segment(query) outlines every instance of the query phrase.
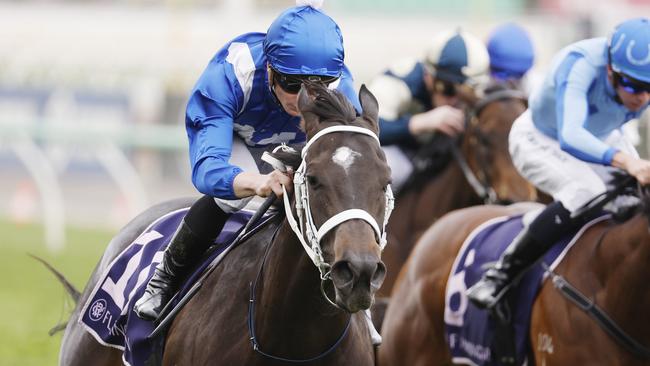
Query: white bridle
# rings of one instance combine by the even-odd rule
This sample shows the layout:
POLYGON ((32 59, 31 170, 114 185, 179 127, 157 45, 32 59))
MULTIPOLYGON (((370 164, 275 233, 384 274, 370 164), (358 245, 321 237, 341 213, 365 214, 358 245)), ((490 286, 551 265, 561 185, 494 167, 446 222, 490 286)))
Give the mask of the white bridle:
POLYGON ((330 265, 324 261, 320 244, 321 239, 330 231, 343 222, 354 219, 360 219, 366 221, 373 229, 382 252, 386 245, 386 235, 385 228, 394 206, 394 199, 390 185, 387 186, 385 194, 386 198, 384 220, 381 230, 374 217, 364 210, 360 209, 349 209, 338 213, 330 218, 318 229, 315 224, 312 217, 307 184, 305 177, 306 164, 305 157, 310 146, 321 137, 327 134, 335 132, 349 132, 365 134, 374 138, 379 143, 377 135, 369 129, 355 126, 333 126, 321 130, 308 141, 302 152, 302 163, 294 174, 295 205, 298 218, 298 222, 294 218, 285 187, 283 186, 284 205, 287 219, 291 227, 303 246, 305 251, 319 271, 322 280, 328 279, 330 265))

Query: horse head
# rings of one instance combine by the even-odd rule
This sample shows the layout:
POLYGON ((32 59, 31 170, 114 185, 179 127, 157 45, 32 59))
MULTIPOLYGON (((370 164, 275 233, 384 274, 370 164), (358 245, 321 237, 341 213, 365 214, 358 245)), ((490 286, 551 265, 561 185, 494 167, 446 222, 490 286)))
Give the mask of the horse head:
POLYGON ((304 229, 300 234, 312 248, 312 253, 305 247, 321 272, 321 280, 331 279, 335 290, 335 304, 347 311, 352 312, 368 309, 374 300, 374 295, 385 278, 386 268, 380 257, 385 242, 384 229, 393 203, 390 188, 390 171, 378 140, 378 102, 366 87, 362 85, 359 96, 363 111, 359 117, 354 108, 344 95, 321 85, 308 83, 300 91, 298 104, 308 141, 303 151, 303 163, 294 176, 296 212, 300 218, 302 209, 305 220, 301 225, 304 229))
POLYGON ((470 120, 465 137, 464 151, 469 163, 482 183, 493 190, 497 202, 506 203, 525 201, 534 201, 538 199, 535 187, 519 174, 512 161, 508 149, 508 136, 513 123, 526 109, 526 103, 522 93, 513 89, 501 88, 489 92, 484 99, 477 104, 475 116, 470 120))

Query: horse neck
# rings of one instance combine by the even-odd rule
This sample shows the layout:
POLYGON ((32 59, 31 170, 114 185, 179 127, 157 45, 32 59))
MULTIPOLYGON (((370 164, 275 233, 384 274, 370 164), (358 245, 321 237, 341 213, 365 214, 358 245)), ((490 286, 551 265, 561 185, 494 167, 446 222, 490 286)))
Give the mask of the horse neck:
POLYGON ((258 284, 256 312, 257 335, 262 346, 268 352, 284 355, 296 354, 296 350, 301 350, 305 355, 312 356, 321 352, 328 346, 334 343, 343 332, 350 317, 348 313, 335 308, 327 302, 321 293, 319 272, 305 252, 301 244, 285 220, 271 246, 258 284))
POLYGON ((648 280, 650 280, 650 240, 648 219, 642 215, 639 215, 625 223, 612 228, 601 245, 599 259, 596 265, 596 276, 602 283, 602 287, 596 292, 596 300, 627 332, 650 344, 650 333, 647 328, 647 324, 650 324, 650 315, 648 311, 650 307, 650 293, 648 289, 648 280))

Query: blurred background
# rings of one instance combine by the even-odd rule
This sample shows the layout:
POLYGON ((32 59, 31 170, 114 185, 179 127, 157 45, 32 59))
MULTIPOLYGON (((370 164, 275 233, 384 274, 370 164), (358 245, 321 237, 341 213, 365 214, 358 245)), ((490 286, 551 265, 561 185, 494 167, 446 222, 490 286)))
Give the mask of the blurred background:
MULTIPOLYGON (((190 178, 183 119, 186 96, 208 61, 221 46, 239 34, 265 30, 280 11, 296 3, 290 0, 33 0, 0 1, 0 193, 0 365, 56 365, 60 335, 49 338, 47 331, 59 321, 65 321, 73 305, 53 276, 26 253, 38 254, 63 272, 81 290, 112 234, 140 211, 159 201, 195 194, 190 178)), ((461 27, 486 40, 493 27, 508 21, 516 21, 532 35, 537 58, 529 82, 534 85, 542 77, 551 57, 562 47, 579 39, 607 35, 617 22, 650 12, 649 0, 326 0, 323 9, 340 24, 346 45, 346 62, 356 78, 357 88, 391 64, 406 57, 420 58, 430 38, 442 29, 461 27)), ((640 154, 647 156, 645 123, 638 126, 640 154)))

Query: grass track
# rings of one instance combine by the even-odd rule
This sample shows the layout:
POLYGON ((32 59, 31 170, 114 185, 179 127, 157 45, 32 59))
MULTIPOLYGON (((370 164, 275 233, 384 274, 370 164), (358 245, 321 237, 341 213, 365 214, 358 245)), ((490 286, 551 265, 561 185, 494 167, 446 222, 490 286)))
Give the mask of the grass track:
POLYGON ((58 253, 52 253, 47 250, 43 242, 43 228, 35 225, 23 225, 19 226, 0 220, 0 310, 0 366, 32 366, 57 365, 58 353, 61 337, 61 333, 51 337, 46 333, 58 322, 67 318, 74 304, 58 281, 44 266, 27 255, 31 253, 43 258, 61 272, 81 291, 109 241, 113 233, 105 231, 83 230, 71 228, 66 231, 67 241, 65 249, 58 253))

